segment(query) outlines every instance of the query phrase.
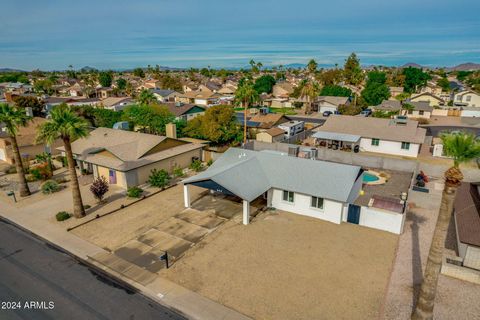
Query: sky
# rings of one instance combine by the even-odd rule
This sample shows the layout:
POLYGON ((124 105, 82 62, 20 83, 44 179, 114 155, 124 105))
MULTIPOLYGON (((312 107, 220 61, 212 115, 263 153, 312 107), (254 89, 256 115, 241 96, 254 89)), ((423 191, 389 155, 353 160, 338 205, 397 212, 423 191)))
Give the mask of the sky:
POLYGON ((188 68, 192 67, 235 68, 245 67, 252 58, 266 66, 307 62, 313 57, 321 66, 343 65, 345 58, 352 52, 356 52, 363 65, 401 65, 410 61, 429 66, 451 66, 466 62, 480 63, 480 0, 404 0, 400 1, 374 0, 355 1, 351 0, 194 0, 75 0, 0 0, 0 68, 63 70, 72 65, 77 69, 87 66, 103 69, 122 69, 151 65, 188 68))

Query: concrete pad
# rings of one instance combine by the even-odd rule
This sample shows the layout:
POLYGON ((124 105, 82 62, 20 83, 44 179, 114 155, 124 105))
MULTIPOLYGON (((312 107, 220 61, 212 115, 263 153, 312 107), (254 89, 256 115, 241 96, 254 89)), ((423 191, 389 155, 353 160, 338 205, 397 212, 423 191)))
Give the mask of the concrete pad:
POLYGON ((160 243, 164 243, 165 242, 170 241, 171 237, 174 237, 169 234, 158 230, 153 228, 141 235, 137 238, 137 240, 143 243, 152 247, 158 246, 160 243))
POLYGON ((155 227, 157 229, 176 236, 182 238, 191 242, 198 242, 203 236, 209 232, 209 230, 205 228, 198 226, 176 218, 172 217, 155 227))
POLYGON ((133 262, 141 256, 152 248, 152 247, 149 246, 139 241, 135 240, 132 240, 128 242, 123 246, 114 251, 114 254, 128 261, 133 262))
POLYGON ((89 258, 98 262, 106 266, 107 266, 116 261, 117 261, 118 258, 116 256, 109 252, 103 252, 99 253, 90 257, 89 258))
POLYGON ((158 261, 146 267, 145 269, 153 273, 156 273, 160 271, 161 269, 166 268, 166 266, 165 261, 158 261))
POLYGON ((122 259, 118 257, 116 257, 116 261, 113 262, 108 265, 109 268, 113 270, 123 274, 125 272, 133 266, 135 266, 133 264, 122 259))
POLYGON ((210 229, 214 228, 224 222, 224 220, 217 217, 213 210, 200 211, 193 209, 187 209, 174 217, 185 221, 191 223, 210 229))
POLYGON ((122 273, 125 276, 145 286, 146 285, 152 282, 158 275, 151 272, 145 270, 137 266, 133 265, 129 269, 122 273))

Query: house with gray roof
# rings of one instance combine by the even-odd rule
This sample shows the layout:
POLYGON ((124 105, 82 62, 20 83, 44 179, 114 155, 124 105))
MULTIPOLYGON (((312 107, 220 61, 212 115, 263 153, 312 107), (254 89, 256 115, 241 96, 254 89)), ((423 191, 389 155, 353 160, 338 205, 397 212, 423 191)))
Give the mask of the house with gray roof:
POLYGON ((409 118, 417 118, 430 119, 431 116, 434 108, 432 107, 428 101, 415 101, 411 100, 413 101, 408 101, 404 102, 402 111, 401 113, 409 118))
POLYGON ((318 112, 323 114, 324 112, 329 111, 333 113, 337 112, 339 107, 342 106, 347 106, 350 104, 351 98, 349 97, 326 96, 325 96, 318 96, 317 99, 318 112))
POLYGON ((250 203, 260 197, 267 198, 267 206, 299 214, 313 217, 339 224, 346 219, 349 204, 353 204, 359 195, 363 180, 363 169, 358 166, 294 157, 276 152, 257 151, 235 148, 230 148, 205 171, 183 180, 185 207, 191 207, 189 186, 195 186, 212 190, 219 193, 240 198, 243 202, 243 223, 248 225, 250 216, 250 203))
POLYGON ((176 97, 180 95, 181 94, 173 90, 166 89, 162 89, 154 88, 155 89, 150 89, 153 94, 158 101, 161 102, 174 102, 176 97))

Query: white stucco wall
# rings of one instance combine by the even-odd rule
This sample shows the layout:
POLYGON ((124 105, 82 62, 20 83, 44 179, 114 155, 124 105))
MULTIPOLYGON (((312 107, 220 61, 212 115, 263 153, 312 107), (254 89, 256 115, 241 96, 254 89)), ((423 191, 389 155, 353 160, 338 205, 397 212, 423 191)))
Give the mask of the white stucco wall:
POLYGON ((380 142, 378 146, 374 146, 370 143, 372 139, 368 138, 361 138, 360 143, 360 150, 363 151, 373 152, 403 156, 413 157, 417 157, 419 151, 420 145, 418 144, 410 143, 410 148, 407 150, 401 149, 401 142, 382 140, 380 138, 380 142))
POLYGON ((405 216, 406 215, 393 212, 386 211, 379 209, 368 207, 361 206, 361 209, 359 225, 365 226, 386 231, 397 234, 402 234, 405 216))
POLYGON ((342 219, 343 205, 342 203, 326 199, 324 199, 324 209, 322 210, 311 207, 311 196, 299 193, 295 193, 293 203, 283 201, 283 190, 273 189, 268 192, 268 202, 271 206, 277 209, 299 214, 312 217, 317 218, 335 223, 340 224, 342 219))
POLYGON ((467 248, 465 257, 463 262, 464 266, 478 270, 480 270, 480 248, 474 246, 468 245, 467 248))
POLYGON ((479 110, 462 110, 461 113, 461 117, 480 117, 480 107, 479 110))

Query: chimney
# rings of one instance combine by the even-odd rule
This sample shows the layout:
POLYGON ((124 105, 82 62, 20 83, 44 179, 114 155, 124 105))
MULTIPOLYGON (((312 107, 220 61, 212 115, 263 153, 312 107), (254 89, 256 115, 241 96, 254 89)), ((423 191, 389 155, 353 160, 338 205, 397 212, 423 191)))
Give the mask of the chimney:
POLYGON ((172 123, 168 123, 166 126, 166 137, 170 138, 177 139, 176 124, 172 123))

